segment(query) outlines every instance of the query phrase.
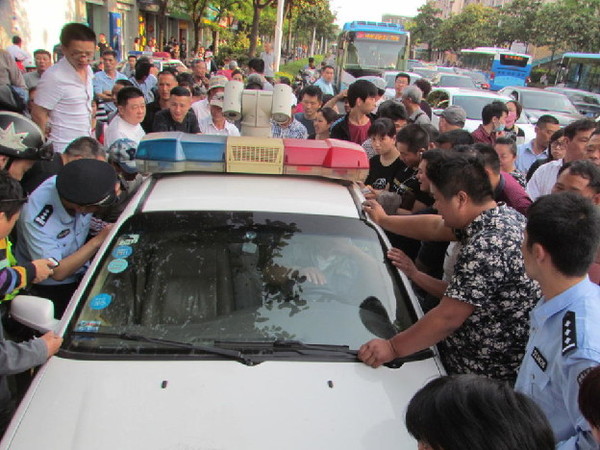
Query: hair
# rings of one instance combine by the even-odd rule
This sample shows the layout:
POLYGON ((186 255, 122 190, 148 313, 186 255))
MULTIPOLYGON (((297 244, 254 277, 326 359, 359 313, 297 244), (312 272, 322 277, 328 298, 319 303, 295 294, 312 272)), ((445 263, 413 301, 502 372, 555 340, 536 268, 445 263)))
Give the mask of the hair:
POLYGON ((422 153, 422 160, 427 161, 428 164, 432 163, 436 163, 442 160, 444 156, 445 150, 439 148, 435 148, 435 149, 428 150, 422 153))
POLYGON ((406 109, 403 104, 398 101, 391 99, 392 100, 387 100, 381 103, 378 108, 378 117, 382 118, 387 117, 393 121, 402 120, 408 121, 408 115, 406 109))
MULTIPOLYGON (((135 55, 130 55, 132 54, 128 55, 127 59, 134 58, 137 60, 137 56, 135 55)), ((140 38, 135 38, 138 39, 140 38)))
POLYGON ((424 78, 419 78, 421 79, 416 80, 414 84, 416 86, 422 91, 424 97, 425 97, 430 93, 432 89, 432 85, 431 84, 428 80, 424 78))
POLYGON ((399 78, 406 78, 410 84, 410 76, 408 74, 401 72, 395 76, 395 80, 397 80, 399 78))
POLYGON ((423 93, 417 86, 413 85, 410 85, 405 88, 404 89, 402 93, 402 99, 407 99, 411 101, 412 103, 419 104, 421 103, 423 97, 423 93))
POLYGON ((284 76, 280 76, 279 79, 279 83, 282 84, 289 86, 291 86, 291 81, 288 77, 284 76))
POLYGON ((537 126, 548 124, 552 124, 559 125, 559 121, 553 116, 548 114, 544 114, 538 118, 538 122, 537 120, 536 125, 537 126))
POLYGON ((335 71, 335 68, 331 65, 330 65, 327 64, 322 67, 321 72, 322 72, 327 69, 331 69, 335 71))
POLYGON ((85 158, 91 159, 106 158, 106 149, 94 139, 87 136, 82 136, 74 140, 65 148, 64 152, 67 156, 85 158))
POLYGON ((359 98, 364 101, 369 97, 377 97, 378 93, 377 87, 371 82, 367 80, 358 80, 349 85, 347 96, 350 107, 354 107, 356 104, 356 102, 359 98))
POLYGON ((394 123, 391 119, 387 118, 379 118, 374 120, 369 128, 368 133, 368 137, 380 137, 382 138, 386 136, 395 137, 396 131, 394 123))
POLYGON ((514 104, 516 109, 516 114, 517 120, 521 116, 523 108, 521 104, 518 101, 514 100, 510 100, 506 102, 506 106, 507 105, 510 103, 514 104))
POLYGON ((33 52, 34 59, 37 55, 45 55, 52 59, 52 56, 50 52, 44 49, 38 49, 33 52))
POLYGON ((591 136, 595 136, 600 134, 600 126, 596 128, 593 132, 591 136))
POLYGON ((586 131, 594 129, 597 129, 598 125, 594 120, 590 119, 579 119, 567 125, 564 129, 564 136, 571 140, 581 131, 586 131))
POLYGON ((150 61, 144 58, 141 58, 137 60, 135 67, 135 74, 134 76, 136 80, 142 80, 150 74, 150 70, 152 69, 153 65, 150 61))
POLYGON ((244 76, 243 72, 241 70, 237 69, 236 69, 232 71, 231 75, 232 77, 237 74, 242 74, 240 75, 244 76))
POLYGON ((129 80, 125 79, 120 79, 115 81, 114 85, 119 85, 123 87, 133 87, 133 83, 129 80))
MULTIPOLYGON (((560 128, 560 129, 554 132, 550 138, 548 146, 551 149, 552 144, 564 136, 564 128, 560 128)), ((553 156, 551 151, 549 151, 548 154, 548 160, 546 161, 550 161, 554 160, 554 156, 553 156)))
POLYGON ((113 50, 106 50, 101 53, 101 57, 107 56, 111 56, 115 58, 115 60, 118 56, 117 52, 113 50))
POLYGON ((482 121, 484 126, 490 123, 494 117, 499 118, 504 114, 502 113, 508 113, 508 109, 505 103, 501 101, 494 101, 484 106, 482 110, 482 121))
POLYGON ((492 146, 484 143, 479 142, 471 145, 471 149, 474 155, 479 157, 485 167, 490 169, 496 174, 500 174, 500 161, 499 156, 492 146))
POLYGON ((60 42, 64 47, 68 47, 71 42, 77 40, 77 41, 96 42, 96 35, 94 31, 89 27, 80 23, 76 23, 72 22, 65 25, 62 29, 60 35, 60 42))
POLYGON ((588 180, 588 185, 594 192, 596 194, 600 193, 600 167, 588 160, 576 160, 562 165, 558 172, 558 176, 565 171, 568 170, 571 175, 576 175, 588 180))
POLYGON ((323 107, 318 110, 323 116, 328 124, 330 124, 337 119, 338 115, 332 108, 328 107, 323 107))
POLYGON ((415 153, 421 151, 427 150, 429 146, 429 136, 424 127, 419 124, 410 124, 399 130, 396 136, 397 143, 402 143, 407 145, 408 151, 415 153))
POLYGON ((306 87, 300 92, 300 99, 301 99, 306 95, 313 97, 317 97, 318 100, 321 104, 323 94, 321 89, 317 86, 313 85, 310 85, 306 87))
POLYGON ((439 131, 433 124, 429 123, 423 123, 425 124, 420 124, 427 133, 429 138, 429 142, 432 143, 432 142, 436 142, 441 133, 439 131))
POLYGON ((175 76, 176 82, 180 84, 180 85, 185 84, 187 83, 190 87, 194 85, 194 79, 192 74, 187 72, 185 72, 179 74, 175 76))
POLYGON ((436 187, 444 198, 449 199, 456 195, 461 191, 465 192, 475 204, 482 204, 493 197, 493 190, 481 159, 475 156, 462 154, 454 152, 444 152, 443 159, 427 165, 427 177, 436 187))
POLYGON ((129 100, 129 99, 133 99, 141 97, 145 97, 142 91, 136 87, 132 86, 124 87, 117 93, 117 100, 116 104, 119 106, 126 106, 129 100))
POLYGON ((578 398, 579 409, 584 417, 592 427, 600 428, 600 410, 598 406, 600 403, 600 366, 596 366, 596 367, 588 369, 580 383, 578 398))
POLYGON ((263 60, 259 58, 253 58, 249 60, 248 65, 249 68, 260 74, 263 74, 265 68, 265 64, 263 60))
POLYGON ((22 40, 20 37, 15 35, 15 36, 12 37, 12 42, 14 45, 18 45, 21 44, 22 40))
POLYGON ((471 134, 467 131, 463 129, 457 129, 449 131, 440 134, 436 140, 437 145, 441 145, 446 143, 450 143, 454 147, 461 145, 470 145, 474 143, 474 140, 471 134))
POLYGON ((555 446, 554 436, 548 420, 538 405, 531 399, 522 393, 514 391, 508 384, 480 376, 470 374, 446 376, 432 380, 414 395, 407 408, 405 420, 408 431, 416 440, 428 444, 433 450, 553 450, 555 446))
POLYGON ((172 96, 181 96, 190 97, 192 92, 188 89, 184 87, 180 86, 175 86, 177 87, 172 88, 170 92, 171 97, 172 96))
POLYGON ((553 264, 560 273, 566 276, 578 277, 586 274, 595 257, 600 241, 600 210, 590 200, 571 192, 561 192, 544 196, 538 199, 530 206, 527 216, 527 248, 531 249, 534 244, 538 243, 550 254, 553 264))
POLYGON ((309 63, 314 62, 315 62, 315 58, 313 57, 309 57, 308 60, 309 63))
POLYGON ((498 139, 497 137, 495 144, 508 145, 511 152, 516 158, 517 154, 517 146, 515 140, 509 137, 499 137, 498 139))
POLYGON ((24 202, 19 199, 23 199, 23 191, 20 183, 9 175, 7 171, 3 170, 0 170, 0 200, 6 200, 1 202, 0 203, 0 212, 4 213, 7 220, 10 220, 13 216, 19 212, 24 202), (16 201, 5 201, 8 200, 14 200, 16 201))

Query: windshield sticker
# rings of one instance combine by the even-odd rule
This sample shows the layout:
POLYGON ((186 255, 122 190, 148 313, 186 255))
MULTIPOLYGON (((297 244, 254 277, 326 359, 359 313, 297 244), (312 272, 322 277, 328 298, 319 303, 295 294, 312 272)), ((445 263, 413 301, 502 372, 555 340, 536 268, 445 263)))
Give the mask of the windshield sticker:
POLYGON ((104 309, 109 306, 112 301, 112 297, 110 294, 102 293, 93 297, 90 301, 89 308, 96 310, 100 310, 104 309))
POLYGON ((114 259, 109 263, 107 268, 110 273, 120 273, 124 271, 128 266, 128 264, 127 260, 123 259, 114 259))
POLYGON ((76 328, 75 331, 92 332, 98 332, 101 324, 101 321, 92 320, 88 321, 83 320, 78 323, 76 328))
POLYGON ((139 239, 139 234, 128 234, 120 237, 117 243, 117 245, 132 245, 137 243, 139 239))
POLYGON ((127 245, 121 245, 119 246, 118 246, 113 250, 112 255, 115 258, 126 258, 130 256, 133 252, 133 248, 131 246, 127 245))

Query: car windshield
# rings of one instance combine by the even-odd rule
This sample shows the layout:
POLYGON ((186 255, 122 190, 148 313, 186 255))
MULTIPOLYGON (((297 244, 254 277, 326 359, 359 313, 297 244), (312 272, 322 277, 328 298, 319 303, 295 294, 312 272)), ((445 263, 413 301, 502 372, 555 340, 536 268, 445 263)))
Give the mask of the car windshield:
POLYGON ((417 320, 415 312, 397 271, 390 266, 377 232, 366 223, 357 219, 323 216, 246 212, 154 212, 134 215, 123 224, 88 285, 69 328, 64 348, 73 352, 122 353, 182 352, 178 348, 163 348, 159 345, 102 337, 108 333, 126 333, 197 345, 219 346, 223 343, 272 342, 278 340, 296 340, 308 344, 343 345, 356 350, 365 342, 376 337, 387 337, 392 322, 396 330, 405 329, 417 320))
POLYGON ((438 75, 440 73, 436 70, 432 69, 428 69, 419 67, 415 67, 413 71, 414 72, 426 78, 431 79, 438 75))
POLYGON ((470 95, 454 95, 452 104, 460 106, 465 110, 468 119, 482 121, 482 110, 484 106, 498 99, 487 97, 481 97, 470 95))
POLYGON ((442 75, 438 84, 439 86, 448 87, 452 87, 471 88, 475 89, 476 85, 471 78, 464 76, 446 75, 442 75))
POLYGON ((577 114, 577 110, 568 99, 566 96, 559 94, 544 92, 536 92, 532 91, 528 92, 521 92, 521 102, 524 108, 529 109, 536 109, 546 111, 553 111, 577 114))

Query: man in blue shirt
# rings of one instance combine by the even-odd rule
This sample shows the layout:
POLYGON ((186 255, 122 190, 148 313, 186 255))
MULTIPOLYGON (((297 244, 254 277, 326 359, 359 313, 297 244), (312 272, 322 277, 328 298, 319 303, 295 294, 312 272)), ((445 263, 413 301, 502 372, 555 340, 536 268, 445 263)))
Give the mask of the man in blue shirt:
POLYGON ((557 449, 597 449, 590 427, 578 409, 579 384, 589 370, 600 363, 600 287, 589 280, 587 273, 600 244, 600 211, 589 200, 571 192, 563 192, 542 197, 532 204, 528 212, 528 221, 522 249, 527 274, 539 283, 543 296, 530 314, 530 335, 523 361, 518 374, 515 389, 531 397, 545 413, 552 427, 557 443, 557 449))
POLYGON ((333 85, 334 75, 334 70, 333 66, 325 65, 321 71, 321 77, 313 84, 318 87, 319 87, 324 94, 331 95, 335 95, 335 90, 333 85))
POLYGON ((112 50, 107 50, 102 53, 102 59, 104 66, 104 70, 96 73, 93 79, 93 85, 94 95, 98 97, 103 102, 110 102, 114 101, 112 91, 115 81, 122 79, 126 81, 127 77, 116 70, 117 62, 117 53, 112 50))
POLYGON ((516 163, 516 167, 521 173, 526 174, 533 163, 538 159, 547 159, 549 154, 549 146, 550 138, 554 132, 560 129, 559 121, 554 116, 548 115, 543 115, 538 120, 535 127, 536 137, 529 142, 519 146, 516 163))

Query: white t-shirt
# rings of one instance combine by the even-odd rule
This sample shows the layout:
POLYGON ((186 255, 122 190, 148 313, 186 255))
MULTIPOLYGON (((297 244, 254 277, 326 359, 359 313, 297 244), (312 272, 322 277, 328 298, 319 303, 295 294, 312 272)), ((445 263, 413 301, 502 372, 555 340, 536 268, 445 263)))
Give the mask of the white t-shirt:
POLYGON ((54 151, 62 153, 67 145, 73 140, 82 136, 91 136, 91 105, 93 97, 93 87, 92 83, 93 75, 91 68, 87 66, 87 82, 84 82, 66 58, 62 58, 59 62, 47 69, 38 84, 35 97, 35 103, 49 111, 49 121, 50 131, 49 140, 53 143, 54 151))
POLYGON ((120 115, 116 115, 112 120, 106 129, 105 132, 104 142, 106 147, 108 147, 117 140, 124 138, 130 139, 138 144, 145 134, 145 133, 140 124, 133 125, 122 119, 120 115))
POLYGON ((550 194, 552 189, 556 182, 558 177, 558 173, 563 164, 563 160, 561 159, 543 164, 536 170, 527 184, 526 190, 530 198, 534 201, 541 196, 550 194))
POLYGON ((218 129, 214 124, 211 116, 210 116, 199 121, 199 126, 201 134, 214 135, 236 136, 240 136, 240 133, 237 127, 232 123, 225 121, 225 129, 218 129))
POLYGON ((211 117, 210 112, 210 106, 207 98, 196 102, 191 105, 191 108, 194 112, 198 120, 198 125, 204 118, 211 117))

